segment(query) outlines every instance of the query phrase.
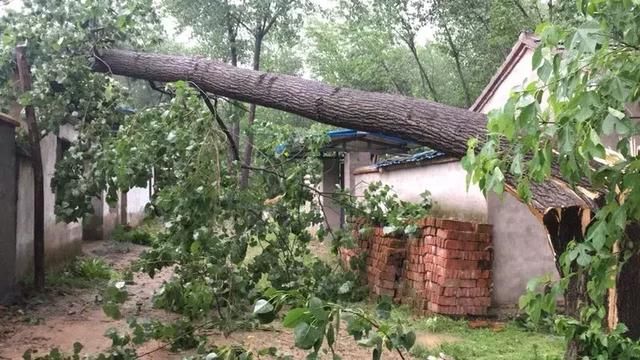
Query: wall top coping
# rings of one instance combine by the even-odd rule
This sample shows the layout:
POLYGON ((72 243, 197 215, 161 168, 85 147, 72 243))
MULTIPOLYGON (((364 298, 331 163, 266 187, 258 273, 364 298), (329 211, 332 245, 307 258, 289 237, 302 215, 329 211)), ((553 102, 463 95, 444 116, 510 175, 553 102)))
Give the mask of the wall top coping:
POLYGON ((10 115, 0 112, 0 123, 8 124, 8 125, 16 127, 20 126, 20 123, 12 117, 10 115))

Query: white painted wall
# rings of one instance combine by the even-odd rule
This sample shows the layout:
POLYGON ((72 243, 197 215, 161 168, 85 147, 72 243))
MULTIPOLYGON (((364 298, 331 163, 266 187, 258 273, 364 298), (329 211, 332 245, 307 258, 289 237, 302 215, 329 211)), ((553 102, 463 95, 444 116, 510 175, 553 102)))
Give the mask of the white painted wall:
POLYGON ((532 69, 532 57, 534 51, 528 48, 525 48, 522 58, 516 63, 512 70, 505 78, 485 104, 478 112, 485 113, 485 114, 494 109, 498 109, 505 105, 512 91, 538 79, 537 74, 532 69))
MULTIPOLYGON (((558 278, 558 274, 553 253, 548 240, 548 234, 541 222, 532 214, 528 207, 510 194, 505 194, 500 197, 490 193, 487 204, 489 223, 493 225, 493 244, 494 248, 493 275, 494 286, 492 295, 494 305, 510 305, 517 304, 520 295, 525 292, 527 283, 531 278, 547 274, 554 278, 558 278)), ((532 63, 533 49, 526 48, 521 58, 513 68, 479 112, 486 113, 504 106, 513 90, 537 79, 537 75, 532 69, 532 63)))
POLYGON ((127 193, 127 218, 129 225, 134 226, 138 225, 142 221, 144 217, 144 213, 145 207, 150 201, 149 194, 149 188, 136 187, 131 189, 127 193))
MULTIPOLYGON (((80 252, 82 236, 82 226, 77 222, 67 224, 57 221, 54 211, 55 203, 55 196, 50 187, 50 183, 54 174, 58 142, 55 134, 48 134, 40 143, 42 156, 44 183, 44 222, 45 260, 48 266, 60 263, 72 258, 80 252)), ((18 277, 23 277, 31 271, 33 263, 33 176, 30 159, 20 158, 18 168, 18 194, 16 239, 17 243, 16 254, 16 272, 18 277)))
POLYGON ((478 186, 471 186, 467 193, 466 184, 466 173, 458 161, 449 162, 417 167, 398 169, 392 169, 375 172, 354 175, 356 184, 354 195, 361 196, 369 183, 379 181, 391 186, 402 200, 416 202, 421 200, 420 194, 427 190, 431 193, 433 204, 432 215, 438 217, 487 223, 487 203, 478 186))

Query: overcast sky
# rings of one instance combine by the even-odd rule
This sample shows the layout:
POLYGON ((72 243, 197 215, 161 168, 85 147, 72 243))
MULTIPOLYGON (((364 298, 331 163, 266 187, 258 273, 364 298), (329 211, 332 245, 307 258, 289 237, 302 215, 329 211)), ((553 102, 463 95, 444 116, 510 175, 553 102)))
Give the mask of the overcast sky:
MULTIPOLYGON (((170 36, 173 35, 178 43, 194 43, 189 31, 180 32, 176 30, 177 21, 171 16, 163 15, 162 20, 163 24, 170 36)), ((0 16, 10 9, 17 10, 22 6, 22 0, 0 0, 0 16)), ((418 44, 424 44, 425 42, 433 37, 433 30, 428 27, 425 27, 418 32, 416 40, 418 44)), ((337 4, 337 0, 312 0, 318 5, 325 9, 329 9, 333 7, 337 4)), ((159 4, 161 0, 154 0, 154 3, 159 4)))

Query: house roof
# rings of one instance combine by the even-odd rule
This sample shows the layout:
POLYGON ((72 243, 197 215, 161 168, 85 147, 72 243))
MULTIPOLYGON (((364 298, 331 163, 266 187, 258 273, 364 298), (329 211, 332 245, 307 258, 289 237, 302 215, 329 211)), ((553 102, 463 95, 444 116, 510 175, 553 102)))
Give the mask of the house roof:
POLYGON ((486 104, 506 78, 528 50, 532 50, 536 48, 540 41, 535 35, 527 32, 522 32, 519 37, 518 40, 511 50, 502 64, 478 97, 469 109, 469 110, 477 112, 486 104))
POLYGON ((339 129, 326 132, 331 141, 324 147, 324 151, 362 152, 368 152, 377 154, 386 153, 405 153, 419 145, 414 142, 394 136, 377 132, 370 132, 347 129, 339 129))
POLYGON ((394 166, 398 165, 411 164, 415 164, 427 161, 441 158, 446 157, 445 153, 432 149, 417 153, 412 155, 393 158, 381 161, 373 165, 377 168, 385 168, 394 166))
POLYGON ((0 112, 0 122, 3 123, 16 127, 20 126, 20 123, 12 117, 10 115, 0 112))

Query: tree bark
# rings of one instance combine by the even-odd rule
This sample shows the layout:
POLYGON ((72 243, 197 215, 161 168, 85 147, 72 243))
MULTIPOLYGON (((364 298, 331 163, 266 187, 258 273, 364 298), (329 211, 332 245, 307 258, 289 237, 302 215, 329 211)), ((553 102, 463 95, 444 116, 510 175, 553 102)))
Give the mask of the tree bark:
MULTIPOLYGON (((486 115, 429 101, 393 94, 377 93, 330 86, 321 82, 284 75, 239 68, 204 58, 154 54, 114 49, 100 51, 94 62, 94 70, 144 79, 170 82, 181 80, 192 81, 204 90, 222 96, 299 115, 323 123, 365 131, 383 132, 409 139, 459 158, 466 154, 468 138, 477 137, 482 143, 486 134, 486 115)), ((556 178, 541 184, 532 184, 533 199, 530 205, 540 217, 548 208, 575 206, 594 207, 592 199, 580 191, 571 189, 566 183, 556 178)))
MULTIPOLYGON (((44 190, 43 169, 40 146, 40 133, 36 118, 34 105, 28 105, 24 107, 30 145, 33 174, 34 202, 33 238, 34 254, 34 284, 37 290, 43 290, 45 285, 45 264, 44 253, 45 249, 44 240, 44 190)), ((17 66, 20 86, 20 90, 24 93, 31 91, 32 81, 29 64, 26 54, 26 46, 16 46, 16 54, 17 66)))

